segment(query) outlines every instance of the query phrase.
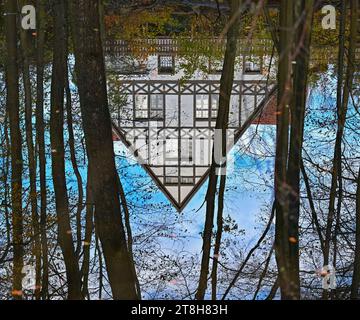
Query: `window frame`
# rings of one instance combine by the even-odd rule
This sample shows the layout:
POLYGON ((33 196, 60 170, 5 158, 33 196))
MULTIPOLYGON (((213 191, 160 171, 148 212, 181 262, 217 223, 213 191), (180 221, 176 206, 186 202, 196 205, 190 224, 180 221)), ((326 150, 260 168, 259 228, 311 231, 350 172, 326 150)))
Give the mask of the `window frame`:
POLYGON ((149 119, 152 120, 156 120, 160 121, 164 120, 165 116, 165 98, 164 94, 151 94, 150 97, 149 119), (153 104, 153 98, 155 98, 155 96, 157 101, 156 104, 153 104), (159 100, 158 102, 159 97, 161 97, 161 102, 159 107, 159 100), (161 113, 154 116, 153 113, 161 113))
POLYGON ((158 57, 158 73, 161 74, 169 74, 171 75, 175 73, 175 59, 174 55, 164 54, 160 54, 158 57), (165 58, 167 58, 171 59, 171 66, 168 65, 170 64, 166 64, 165 66, 162 66, 161 60, 165 58))
POLYGON ((149 96, 140 94, 141 95, 135 95, 134 108, 135 117, 135 121, 148 121, 149 119, 149 96), (146 97, 146 108, 145 108, 142 103, 141 108, 139 108, 138 101, 137 99, 140 97, 146 97), (144 116, 144 115, 146 111, 146 116, 144 116))
POLYGON ((210 110, 209 105, 210 107, 210 99, 209 95, 205 94, 199 94, 201 95, 196 95, 195 115, 196 120, 199 121, 208 121, 209 119, 210 113, 209 115, 210 110), (198 101, 199 101, 198 97, 201 97, 201 104, 199 107, 198 101), (207 97, 207 102, 205 105, 203 97, 207 97), (206 116, 203 115, 206 114, 206 116), (201 114, 200 116, 198 115, 201 114))

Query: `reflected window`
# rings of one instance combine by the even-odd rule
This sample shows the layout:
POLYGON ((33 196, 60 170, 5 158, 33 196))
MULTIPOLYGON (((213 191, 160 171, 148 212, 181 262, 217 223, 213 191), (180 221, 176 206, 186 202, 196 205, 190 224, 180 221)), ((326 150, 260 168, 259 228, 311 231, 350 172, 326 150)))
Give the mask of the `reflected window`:
POLYGON ((191 162, 193 161, 193 139, 189 139, 183 138, 181 141, 181 159, 182 161, 191 162))
POLYGON ((196 141, 196 148, 195 161, 197 165, 206 165, 206 160, 205 162, 206 156, 206 152, 208 152, 209 148, 209 144, 208 140, 203 137, 199 137, 196 141))
POLYGON ((217 95, 212 95, 211 98, 211 118, 214 120, 216 120, 218 114, 219 104, 219 96, 217 95))
POLYGON ((151 95, 150 112, 150 117, 151 119, 160 120, 164 119, 164 95, 158 94, 154 95, 151 95))
POLYGON ((159 55, 158 62, 158 66, 159 74, 173 74, 175 71, 175 60, 174 56, 170 55, 159 55))
POLYGON ((168 167, 166 168, 165 177, 165 184, 168 185, 177 185, 179 182, 179 172, 177 167, 168 167))
POLYGON ((176 139, 167 139, 166 141, 166 145, 165 160, 168 161, 178 161, 179 157, 178 150, 178 140, 176 139))
POLYGON ((195 180, 194 177, 181 177, 181 184, 184 185, 193 185, 195 184, 195 180))
POLYGON ((196 98, 196 118, 199 119, 208 119, 209 117, 209 96, 207 95, 197 95, 196 98))
POLYGON ((165 184, 168 185, 177 185, 179 182, 179 178, 177 177, 165 177, 165 184))
POLYGON ((135 118, 138 120, 147 120, 149 116, 148 111, 148 96, 146 95, 136 95, 135 98, 135 118))

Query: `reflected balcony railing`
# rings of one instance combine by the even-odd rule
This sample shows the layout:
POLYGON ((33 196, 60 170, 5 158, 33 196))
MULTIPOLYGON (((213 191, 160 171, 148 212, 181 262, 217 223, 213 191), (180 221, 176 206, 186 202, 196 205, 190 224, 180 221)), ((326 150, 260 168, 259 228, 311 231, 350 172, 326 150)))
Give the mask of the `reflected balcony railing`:
MULTIPOLYGON (((189 53, 200 50, 211 51, 223 51, 227 40, 220 38, 179 38, 159 37, 157 38, 138 39, 126 40, 107 40, 105 46, 105 53, 111 55, 130 55, 134 53, 159 54, 172 54, 172 55, 189 53)), ((271 52, 273 48, 273 41, 270 39, 245 39, 238 39, 238 44, 239 52, 245 53, 254 52, 258 52, 262 53, 267 52, 271 52)))

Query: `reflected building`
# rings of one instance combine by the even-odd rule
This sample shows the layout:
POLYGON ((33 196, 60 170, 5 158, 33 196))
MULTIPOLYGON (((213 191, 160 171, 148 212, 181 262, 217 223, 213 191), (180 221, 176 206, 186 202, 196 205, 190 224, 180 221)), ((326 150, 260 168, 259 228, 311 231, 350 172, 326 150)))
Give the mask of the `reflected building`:
MULTIPOLYGON (((178 40, 161 38, 135 41, 131 44, 124 41, 114 41, 107 46, 107 69, 110 76, 115 79, 116 87, 110 90, 117 90, 124 97, 121 106, 112 106, 112 114, 114 139, 123 141, 176 208, 181 211, 206 179, 211 165, 215 124, 219 109, 220 83, 223 62, 210 58, 205 59, 207 69, 199 68, 189 77, 183 67, 187 62, 185 56, 189 57, 189 52, 182 54, 178 40), (134 50, 138 56, 134 58, 134 50)), ((252 123, 275 125, 274 85, 273 78, 275 71, 270 64, 276 65, 269 54, 256 55, 239 50, 235 71, 235 78, 231 97, 228 129, 229 141, 237 142, 252 123)), ((211 38, 209 45, 218 45, 219 41, 211 38)))

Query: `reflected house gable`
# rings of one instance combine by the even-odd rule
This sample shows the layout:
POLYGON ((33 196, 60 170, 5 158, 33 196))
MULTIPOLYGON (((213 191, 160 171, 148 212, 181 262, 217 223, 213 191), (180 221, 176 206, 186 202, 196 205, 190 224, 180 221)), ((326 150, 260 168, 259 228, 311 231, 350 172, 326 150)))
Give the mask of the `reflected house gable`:
MULTIPOLYGON (((220 84, 220 61, 210 64, 218 71, 206 74, 195 73, 191 79, 184 80, 184 74, 180 67, 181 57, 171 52, 155 52, 148 56, 145 63, 148 73, 139 76, 138 72, 131 74, 119 71, 119 63, 115 63, 114 71, 118 76, 118 91, 127 98, 123 106, 112 113, 114 139, 123 141, 138 159, 152 178, 176 208, 181 211, 207 178, 212 157, 215 124, 219 108, 220 84)), ((229 127, 236 142, 252 123, 271 125, 276 123, 274 99, 272 97, 275 87, 264 68, 270 58, 266 56, 256 57, 252 56, 250 63, 245 62, 246 56, 242 55, 240 61, 236 66, 235 78, 230 102, 229 127), (263 123, 263 115, 267 116, 263 123)), ((108 70, 114 66, 108 59, 108 70)), ((116 60, 122 61, 122 55, 117 55, 116 60)))

